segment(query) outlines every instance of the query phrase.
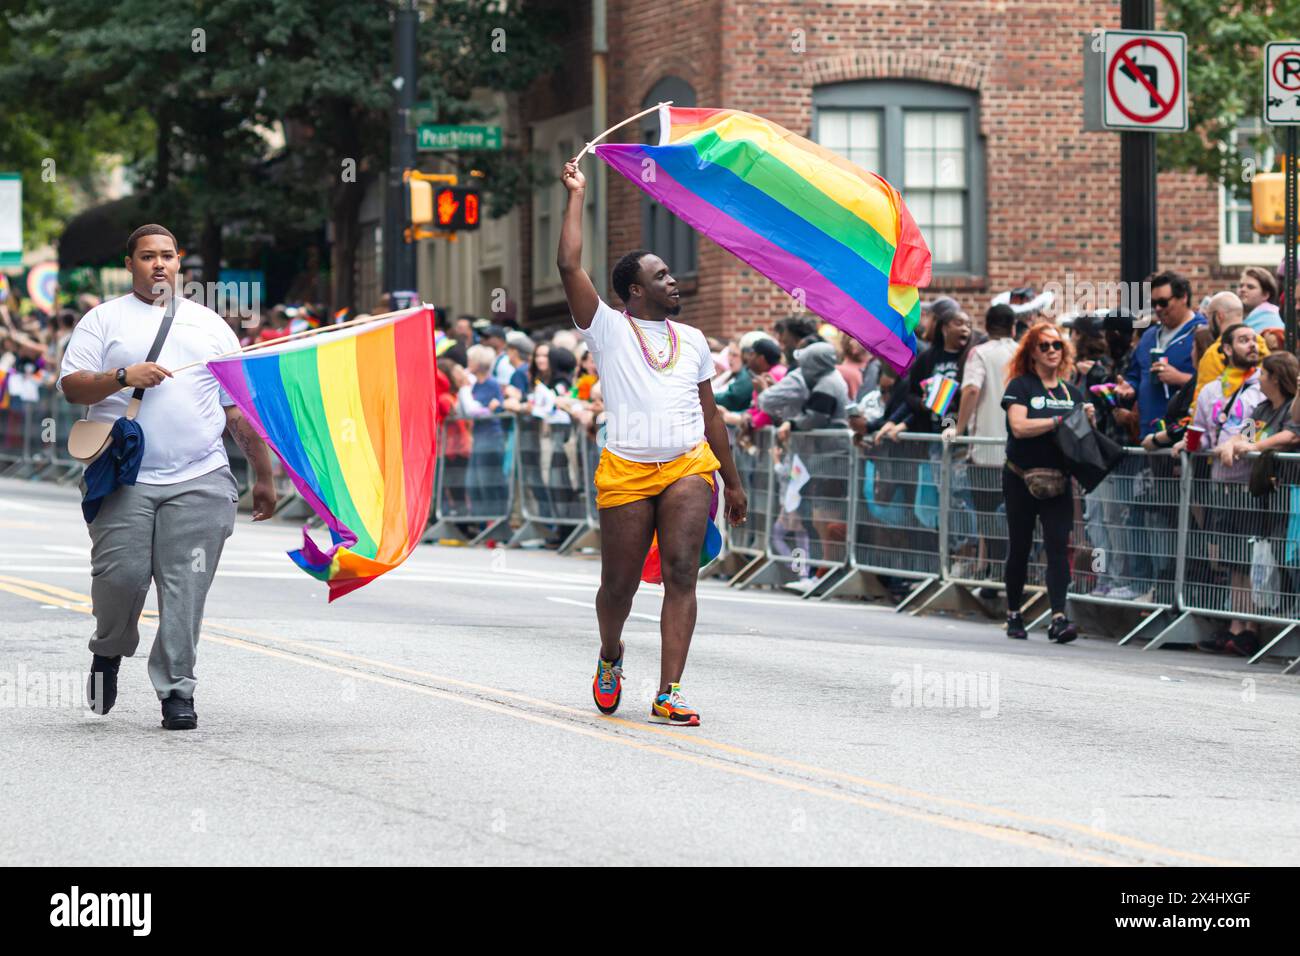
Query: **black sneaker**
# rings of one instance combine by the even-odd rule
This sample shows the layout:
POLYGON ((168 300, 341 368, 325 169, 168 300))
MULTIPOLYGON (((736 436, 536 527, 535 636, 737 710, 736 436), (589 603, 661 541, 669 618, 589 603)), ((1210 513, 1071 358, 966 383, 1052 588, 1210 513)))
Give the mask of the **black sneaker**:
POLYGON ((182 730, 195 729, 197 725, 197 715, 194 709, 192 698, 182 698, 174 692, 161 702, 162 710, 162 725, 165 729, 174 730, 182 730))
POLYGON ((117 693, 117 680, 121 656, 107 657, 94 654, 87 686, 87 702, 90 709, 101 716, 107 714, 115 704, 117 693), (97 695, 96 690, 102 692, 97 695))
POLYGON ((1226 627, 1217 631, 1208 639, 1198 641, 1196 646, 1199 651, 1214 654, 1220 654, 1227 653, 1227 646, 1229 641, 1233 636, 1226 627))
POLYGON ((1054 617, 1049 625, 1048 636, 1050 640, 1063 644, 1073 641, 1078 635, 1078 630, 1076 625, 1063 616, 1054 617))
POLYGON ((1255 631, 1248 629, 1234 635, 1231 635, 1225 646, 1225 650, 1229 653, 1244 657, 1253 657, 1260 649, 1259 637, 1255 631))
POLYGON ((1018 612, 1011 612, 1007 614, 1006 637, 1013 639, 1027 639, 1027 631, 1023 622, 1022 615, 1018 612))

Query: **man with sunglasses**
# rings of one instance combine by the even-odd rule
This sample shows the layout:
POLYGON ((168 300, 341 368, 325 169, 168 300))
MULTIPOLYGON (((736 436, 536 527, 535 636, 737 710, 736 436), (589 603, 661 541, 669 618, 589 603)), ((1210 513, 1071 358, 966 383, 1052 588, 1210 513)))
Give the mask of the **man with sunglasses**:
POLYGON ((1172 272, 1161 272, 1150 279, 1150 295, 1157 322, 1152 324, 1142 336, 1125 375, 1126 380, 1137 389, 1139 420, 1139 439, 1158 430, 1157 424, 1164 416, 1169 400, 1194 374, 1192 349, 1195 330, 1206 322, 1205 317, 1191 308, 1191 286, 1187 278, 1172 272))

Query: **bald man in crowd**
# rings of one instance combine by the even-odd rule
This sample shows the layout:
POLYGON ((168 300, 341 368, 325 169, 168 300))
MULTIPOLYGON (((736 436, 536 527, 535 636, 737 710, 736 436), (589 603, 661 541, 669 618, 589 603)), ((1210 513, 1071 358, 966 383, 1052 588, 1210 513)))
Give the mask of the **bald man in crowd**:
MULTIPOLYGON (((1206 349, 1197 367, 1197 386, 1192 400, 1194 408, 1201 389, 1224 374, 1226 366, 1226 358, 1217 341, 1224 331, 1234 325, 1243 323, 1245 310, 1242 300, 1233 291, 1221 291, 1212 296, 1205 307, 1205 314, 1216 341, 1213 346, 1206 349)), ((1262 334, 1257 334, 1257 343, 1260 359, 1269 354, 1270 349, 1262 334)), ((1230 383, 1234 388, 1242 381, 1234 369, 1230 376, 1236 379, 1230 383)))

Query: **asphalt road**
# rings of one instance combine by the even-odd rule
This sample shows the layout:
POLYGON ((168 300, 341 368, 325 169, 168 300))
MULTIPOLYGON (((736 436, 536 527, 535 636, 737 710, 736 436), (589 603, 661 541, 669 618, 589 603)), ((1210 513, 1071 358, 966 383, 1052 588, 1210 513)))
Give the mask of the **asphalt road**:
POLYGON ((601 717, 591 703, 598 562, 534 552, 423 547, 403 568, 333 604, 282 554, 299 540, 296 524, 241 522, 228 544, 209 600, 198 669, 198 731, 163 732, 142 651, 122 664, 119 704, 102 719, 80 706, 90 637, 88 541, 74 490, 0 480, 0 864, 84 865, 301 864, 1159 864, 1294 864, 1300 860, 1299 679, 1187 651, 1143 651, 1101 640, 1008 642, 994 625, 938 616, 911 618, 851 601, 810 604, 776 592, 738 593, 705 581, 685 690, 704 721, 695 731, 645 722, 658 668, 659 589, 643 586, 627 629, 626 692, 618 717, 601 717))

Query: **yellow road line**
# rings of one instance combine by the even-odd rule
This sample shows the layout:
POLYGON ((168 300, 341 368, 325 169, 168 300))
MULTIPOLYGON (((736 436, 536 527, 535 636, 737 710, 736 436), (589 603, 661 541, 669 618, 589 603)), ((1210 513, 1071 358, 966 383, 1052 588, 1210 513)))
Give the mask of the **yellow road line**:
MULTIPOLYGON (((229 636, 209 636, 210 640, 394 687, 401 688, 605 740, 826 797, 991 838, 1091 862, 1125 866, 1123 862, 1058 845, 1049 838, 1004 827, 953 818, 816 787, 707 757, 673 750, 565 722, 522 712, 502 705, 357 670, 341 668, 297 654, 287 653, 229 636)), ((1139 850, 1220 866, 1236 866, 1240 863, 1174 849, 1067 821, 1024 814, 1014 811, 936 795, 746 749, 715 740, 621 718, 603 716, 597 719, 639 732, 666 734, 678 743, 693 744, 903 796, 1028 823, 1066 829, 1103 841, 1139 850)), ((426 678, 588 719, 594 716, 587 712, 498 688, 423 671, 219 623, 205 622, 205 628, 231 632, 399 673, 426 678)), ((89 597, 65 588, 10 576, 0 576, 0 590, 88 614, 89 597), (76 604, 48 597, 77 599, 76 604)), ((156 612, 145 611, 143 617, 156 621, 156 612)))

